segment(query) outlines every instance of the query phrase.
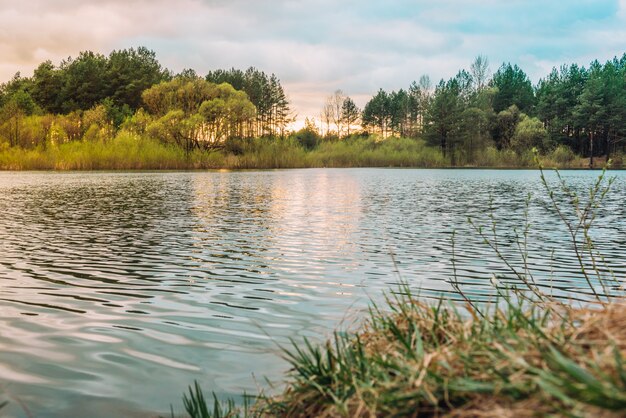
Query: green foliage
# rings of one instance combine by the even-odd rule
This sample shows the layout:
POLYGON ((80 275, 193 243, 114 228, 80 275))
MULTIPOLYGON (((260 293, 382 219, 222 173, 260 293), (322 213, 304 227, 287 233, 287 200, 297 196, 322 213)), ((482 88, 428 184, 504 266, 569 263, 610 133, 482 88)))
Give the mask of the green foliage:
POLYGON ((2 106, 0 109, 0 135, 8 139, 11 146, 19 145, 21 141, 21 136, 22 132, 20 129, 24 117, 32 114, 38 109, 26 87, 26 82, 22 80, 18 72, 10 84, 2 86, 3 93, 2 97, 2 106))
POLYGON ((217 84, 228 83, 238 90, 245 92, 256 109, 256 118, 249 128, 249 136, 284 136, 287 125, 292 119, 288 100, 279 79, 273 74, 269 75, 251 66, 245 72, 237 69, 210 71, 206 77, 207 81, 217 84))
POLYGON ((384 136, 389 132, 392 114, 391 105, 391 101, 389 95, 384 90, 380 89, 376 95, 365 105, 362 115, 362 119, 364 127, 376 130, 384 136))
POLYGON ((519 155, 525 151, 535 148, 540 149, 546 149, 548 137, 547 132, 540 120, 536 118, 521 114, 519 122, 515 128, 514 134, 511 139, 511 146, 519 155))
POLYGON ((493 128, 494 138, 496 138, 496 143, 499 148, 508 148, 511 144, 511 140, 514 136, 517 125, 521 121, 522 114, 516 105, 513 105, 508 108, 499 112, 496 116, 493 128))
POLYGON ((146 112, 142 107, 139 110, 129 117, 124 120, 120 126, 121 129, 126 130, 132 132, 136 134, 141 134, 146 132, 148 126, 153 120, 152 116, 146 112))
POLYGON ((574 64, 570 66, 562 66, 559 71, 555 68, 546 79, 540 80, 537 90, 537 113, 539 117, 544 123, 552 139, 558 142, 562 142, 576 133, 576 122, 574 121, 573 110, 578 102, 578 98, 582 92, 587 78, 587 73, 586 69, 574 64))
POLYGON ((299 168, 308 166, 305 149, 293 138, 259 138, 243 142, 240 155, 231 157, 227 157, 228 168, 241 169, 287 168, 299 168))
POLYGON ((354 102, 350 97, 346 97, 342 103, 341 112, 341 119, 342 123, 346 128, 346 135, 350 137, 351 129, 355 124, 357 124, 361 116, 361 112, 354 102))
POLYGON ((67 113, 72 111, 87 110, 107 99, 111 101, 110 107, 114 106, 119 109, 127 109, 124 113, 129 113, 137 109, 141 103, 141 93, 151 86, 169 78, 168 72, 163 70, 156 59, 154 52, 142 47, 113 51, 108 57, 89 51, 81 52, 76 59, 69 58, 56 67, 49 61, 40 64, 29 81, 33 96, 39 105, 45 110, 52 113, 67 113))
POLYGON ((29 149, 18 147, 0 147, 0 168, 12 170, 90 170, 113 169, 127 170, 134 169, 168 169, 221 168, 225 166, 224 158, 221 153, 195 151, 187 154, 181 148, 163 144, 158 141, 144 138, 126 131, 120 131, 115 138, 111 138, 104 141, 98 139, 96 133, 93 141, 75 141, 50 143, 45 146, 39 146, 29 149))
POLYGON ((592 62, 589 69, 575 65, 563 66, 558 70, 554 69, 548 77, 540 81, 537 90, 537 113, 545 125, 553 142, 570 146, 575 152, 593 157, 595 155, 606 155, 623 150, 623 140, 626 136, 626 54, 620 58, 616 57, 602 65, 596 61, 592 62))
POLYGON ((379 133, 384 136, 394 135, 398 136, 417 137, 423 128, 423 123, 430 99, 430 80, 424 76, 420 79, 420 84, 413 82, 407 91, 402 89, 388 93, 381 89, 365 106, 361 116, 364 128, 379 133))
POLYGON ((41 107, 46 111, 52 113, 62 113, 64 109, 64 102, 65 98, 62 93, 64 88, 65 83, 64 76, 66 75, 63 70, 56 68, 51 61, 48 60, 40 64, 34 71, 32 79, 32 96, 41 107))
POLYGON ((255 117, 255 108, 244 92, 238 91, 226 83, 217 85, 199 78, 192 79, 177 78, 154 86, 144 92, 142 96, 148 111, 156 118, 146 126, 146 132, 152 137, 182 147, 188 152, 194 149, 208 149, 222 147, 227 139, 246 136, 247 123, 255 117))
POLYGON ((461 135, 459 121, 461 113, 460 91, 460 87, 457 79, 451 79, 445 83, 442 79, 437 86, 431 102, 426 114, 426 123, 428 128, 426 132, 427 138, 434 144, 438 144, 444 155, 451 152, 460 139, 461 135))
POLYGON ((576 157, 573 151, 569 148, 563 145, 559 145, 551 152, 550 157, 553 160, 559 165, 562 166, 573 161, 576 157))
POLYGON ((499 70, 495 73, 491 82, 492 86, 497 88, 497 92, 494 97, 493 107, 496 112, 500 112, 514 105, 522 112, 529 113, 533 112, 534 102, 534 91, 531 82, 523 70, 516 65, 512 65, 509 63, 501 66, 499 70))
POLYGON ((360 137, 353 137, 339 141, 330 141, 324 142, 315 150, 308 155, 309 166, 335 167, 387 167, 391 166, 398 167, 440 167, 446 165, 445 160, 440 152, 436 149, 428 146, 421 140, 391 137, 384 139, 373 137, 364 138, 360 137))
MULTIPOLYGON (((154 130, 168 125, 150 123, 144 131, 142 127, 145 122, 143 113, 138 113, 126 122, 123 129, 114 137, 109 136, 110 128, 93 125, 85 131, 81 141, 70 140, 63 126, 74 127, 65 117, 56 117, 47 125, 43 122, 51 116, 33 116, 26 119, 22 129, 25 138, 32 138, 31 143, 18 147, 8 147, 8 140, 0 150, 0 169, 26 170, 33 169, 195 169, 203 168, 252 169, 318 167, 447 167, 450 163, 437 147, 428 146, 425 141, 408 138, 391 137, 384 139, 375 136, 365 137, 354 136, 340 140, 323 140, 314 132, 300 132, 286 138, 228 139, 219 150, 209 151, 195 148, 189 151, 173 143, 155 139, 172 134, 168 131, 159 132, 154 130), (309 141, 319 141, 316 146, 309 149, 305 143, 309 141), (132 141, 124 141, 119 138, 136 138, 132 141)), ((498 150, 494 147, 487 147, 470 159, 463 150, 458 151, 457 157, 465 166, 492 167, 532 167, 533 155, 529 150, 519 154, 511 149, 498 150)), ((558 167, 581 166, 580 162, 569 150, 566 159, 553 158, 563 151, 556 151, 540 158, 545 165, 558 167)), ((181 123, 182 112, 175 111, 160 119, 163 123, 170 116, 172 125, 184 129, 186 124, 181 123)))
POLYGON ((76 59, 69 59, 61 64, 61 69, 63 76, 63 85, 62 92, 61 109, 64 113, 78 110, 91 108, 107 97, 106 80, 106 73, 107 61, 105 56, 88 51, 85 51, 80 53, 76 59))
MULTIPOLYGON (((160 66, 153 51, 141 47, 111 52, 108 56, 86 51, 55 66, 49 61, 40 64, 29 79, 18 74, 0 86, 0 140, 13 147, 36 148, 80 140, 109 142, 120 129, 154 138, 182 148, 188 153, 201 149, 227 148, 227 153, 241 156, 247 140, 257 137, 286 138, 288 124, 292 119, 287 98, 278 78, 253 68, 243 71, 234 69, 212 71, 203 80, 190 68, 175 76, 160 66)), ((478 56, 468 71, 462 70, 449 80, 442 80, 433 91, 428 76, 404 89, 388 92, 381 89, 365 106, 362 114, 352 99, 337 91, 322 122, 326 124, 326 140, 353 135, 360 120, 365 131, 388 137, 421 138, 439 149, 447 166, 480 165, 509 166, 515 163, 524 166, 531 163, 530 149, 536 147, 545 153, 560 145, 566 146, 576 154, 590 156, 588 165, 593 166, 593 157, 616 155, 618 161, 624 151, 626 132, 626 55, 601 64, 595 61, 587 68, 571 65, 555 69, 533 89, 525 73, 515 65, 503 64, 490 81, 487 58, 478 56)), ((332 165, 341 159, 351 166, 362 164, 413 164, 421 158, 407 158, 364 149, 357 157, 338 156, 342 151, 338 145, 332 165), (368 152, 373 152, 371 159, 362 157, 368 152)), ((322 146, 315 127, 311 125, 294 134, 296 144, 313 153, 322 146)), ((304 158, 290 147, 289 167, 324 165, 311 154, 304 158)), ((556 165, 580 165, 576 158, 566 160, 545 155, 545 162, 556 165)), ((438 159, 431 154, 426 165, 439 165, 438 159)), ((244 165, 256 165, 249 158, 244 165)))
MULTIPOLYGON (((518 154, 526 154, 532 147, 523 148, 525 143, 533 143, 544 150, 560 144, 566 145, 576 152, 590 157, 623 151, 626 135, 626 61, 625 54, 621 59, 615 58, 602 65, 594 61, 588 69, 574 65, 561 67, 558 72, 555 68, 546 79, 541 80, 535 90, 527 76, 517 65, 505 64, 488 81, 488 60, 479 56, 471 66, 471 73, 463 70, 450 80, 441 80, 432 94, 426 81, 422 86, 414 82, 408 90, 387 92, 381 89, 365 106, 362 117, 363 126, 368 130, 383 135, 422 137, 440 148, 453 165, 474 164, 484 150, 495 144, 500 150, 513 146, 518 154), (547 132, 547 138, 530 140, 523 132, 529 129, 528 120, 519 129, 519 135, 515 136, 518 125, 523 119, 522 115, 536 116, 547 132)), ((536 125, 534 129, 536 135, 543 136, 536 125)))
POLYGON ((318 132, 316 128, 308 118, 305 121, 305 126, 301 129, 293 134, 294 139, 303 147, 308 150, 314 149, 319 144, 322 139, 318 132))
POLYGON ((393 92, 389 95, 390 117, 389 125, 392 132, 397 133, 401 136, 408 136, 410 129, 410 122, 409 117, 411 113, 411 104, 412 106, 411 98, 405 90, 401 89, 393 92))
POLYGON ((113 137, 113 120, 109 116, 109 111, 105 105, 100 104, 86 111, 84 111, 82 115, 81 128, 84 131, 89 129, 93 126, 104 131, 107 137, 113 137))
POLYGON ((244 403, 242 407, 236 406, 235 402, 231 399, 221 402, 213 392, 213 408, 209 408, 208 404, 197 381, 196 380, 193 387, 189 387, 189 395, 185 394, 183 398, 183 403, 185 410, 191 418, 245 418, 251 416, 249 409, 249 399, 244 395, 244 403))
POLYGON ((138 109, 141 104, 141 96, 143 91, 163 81, 169 80, 169 73, 163 69, 157 60, 154 52, 144 47, 140 47, 136 49, 133 48, 111 52, 108 58, 107 67, 107 96, 112 103, 109 107, 115 106, 121 109, 125 107, 130 111, 138 109))
POLYGON ((475 156, 472 166, 481 167, 505 167, 509 168, 528 167, 532 167, 533 163, 533 156, 525 153, 521 155, 509 148, 503 149, 499 149, 494 146, 490 146, 483 150, 475 156))
POLYGON ((604 104, 605 97, 604 84, 601 75, 601 67, 596 61, 592 67, 583 89, 581 93, 578 97, 578 103, 574 110, 574 116, 576 119, 577 125, 586 128, 591 132, 598 129, 604 121, 606 117, 606 110, 604 104))
POLYGON ((0 85, 0 107, 6 106, 9 102, 13 102, 17 106, 23 111, 31 114, 34 109, 34 105, 32 102, 32 97, 30 93, 30 80, 21 76, 20 72, 17 72, 10 81, 7 82, 0 85))

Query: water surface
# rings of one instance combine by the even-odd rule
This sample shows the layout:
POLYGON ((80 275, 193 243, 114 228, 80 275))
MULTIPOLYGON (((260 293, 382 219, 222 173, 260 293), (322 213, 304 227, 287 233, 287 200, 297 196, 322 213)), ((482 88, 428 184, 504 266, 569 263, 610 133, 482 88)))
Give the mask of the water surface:
MULTIPOLYGON (((450 286, 453 230, 459 282, 472 297, 485 298, 494 293, 489 281, 493 273, 506 276, 506 270, 466 222, 468 216, 488 226, 491 211, 498 222, 500 249, 519 267, 521 263, 513 229, 523 230, 527 195, 531 193, 528 215, 532 227, 529 239, 529 262, 546 290, 582 298, 590 293, 576 268, 565 229, 557 217, 543 207, 545 198, 537 171, 370 169, 312 169, 306 170, 235 172, 66 173, 0 172, 0 370, 3 391, 10 404, 4 411, 13 416, 42 416, 151 416, 167 412, 171 403, 181 412, 180 394, 194 379, 223 396, 255 391, 265 376, 279 381, 286 366, 279 356, 277 345, 306 336, 321 340, 342 323, 347 324, 361 316, 370 298, 379 299, 382 292, 396 289, 401 277, 426 298, 444 294, 455 297, 450 286)), ((598 219, 595 237, 619 277, 626 273, 626 174, 616 171, 617 180, 598 219)), ((599 172, 565 172, 567 182, 582 192, 592 184, 599 172)))

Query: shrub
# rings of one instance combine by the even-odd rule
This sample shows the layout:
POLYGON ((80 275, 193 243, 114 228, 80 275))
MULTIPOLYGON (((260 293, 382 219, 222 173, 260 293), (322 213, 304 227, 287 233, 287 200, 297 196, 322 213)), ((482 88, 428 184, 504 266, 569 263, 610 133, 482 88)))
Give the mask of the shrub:
POLYGON ((549 157, 558 164, 563 166, 573 161, 576 157, 573 151, 569 147, 562 145, 558 145, 549 155, 549 157))

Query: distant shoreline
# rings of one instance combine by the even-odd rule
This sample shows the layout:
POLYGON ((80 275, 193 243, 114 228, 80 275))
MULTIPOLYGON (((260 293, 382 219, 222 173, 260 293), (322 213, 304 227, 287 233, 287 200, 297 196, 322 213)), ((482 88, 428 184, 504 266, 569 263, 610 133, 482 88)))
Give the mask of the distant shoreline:
MULTIPOLYGON (((204 168, 156 169, 129 168, 113 169, 109 168, 89 169, 10 169, 0 168, 0 173, 24 173, 28 172, 47 173, 72 173, 76 172, 95 173, 125 173, 179 173, 188 172, 192 173, 219 172, 242 172, 265 171, 302 170, 337 169, 341 170, 346 169, 396 169, 400 170, 404 169, 411 170, 448 170, 452 171, 465 170, 519 171, 523 170, 534 171, 537 167, 522 166, 517 167, 477 166, 457 166, 435 167, 403 166, 351 166, 347 167, 319 167, 257 168, 204 168)), ((603 171, 602 167, 587 168, 583 167, 543 167, 546 169, 557 169, 560 171, 603 171)), ((625 167, 607 169, 610 171, 626 171, 625 167)))
MULTIPOLYGON (((532 150, 517 151, 487 147, 469 154, 459 151, 444 154, 441 149, 427 144, 424 140, 394 137, 383 139, 376 136, 356 137, 346 140, 324 141, 308 148, 293 138, 256 139, 239 142, 217 149, 194 149, 190 151, 127 132, 122 132, 112 139, 104 141, 75 141, 43 147, 26 148, 16 147, 0 147, 0 171, 124 171, 165 170, 170 171, 311 168, 407 168, 430 169, 534 169, 538 164, 547 168, 589 170, 589 159, 578 156, 562 146, 537 154, 532 150)), ((594 169, 602 169, 606 164, 606 157, 594 157, 594 169)), ((613 168, 624 167, 622 155, 618 153, 612 163, 613 168)))

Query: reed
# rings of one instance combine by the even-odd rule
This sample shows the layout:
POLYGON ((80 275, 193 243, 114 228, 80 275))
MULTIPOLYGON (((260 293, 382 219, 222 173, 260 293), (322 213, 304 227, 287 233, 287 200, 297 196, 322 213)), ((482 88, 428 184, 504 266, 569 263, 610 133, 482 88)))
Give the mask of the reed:
MULTIPOLYGON (((375 136, 365 137, 355 136, 340 140, 325 140, 311 148, 307 148, 294 137, 234 140, 223 149, 210 151, 195 149, 189 153, 172 144, 166 144, 148 137, 122 130, 112 137, 105 135, 85 135, 84 139, 57 144, 46 142, 32 148, 8 147, 6 143, 0 141, 0 170, 142 170, 235 169, 253 169, 345 167, 402 167, 435 168, 451 167, 450 155, 444 156, 440 150, 419 139, 390 137, 385 139, 375 136)), ((510 168, 528 168, 534 166, 534 156, 530 150, 519 154, 510 149, 500 150, 489 147, 476 154, 471 158, 461 155, 456 158, 459 167, 510 168)), ((539 157, 544 166, 563 168, 580 168, 588 166, 588 162, 573 155, 569 149, 562 147, 539 157)), ((622 161, 621 156, 617 156, 618 163, 622 161)))
POLYGON ((0 168, 8 170, 137 170, 162 169, 217 168, 223 165, 223 157, 218 153, 208 153, 197 151, 189 154, 177 147, 165 145, 161 143, 122 131, 115 137, 106 141, 73 141, 56 145, 51 144, 30 149, 15 147, 0 149, 0 168))

